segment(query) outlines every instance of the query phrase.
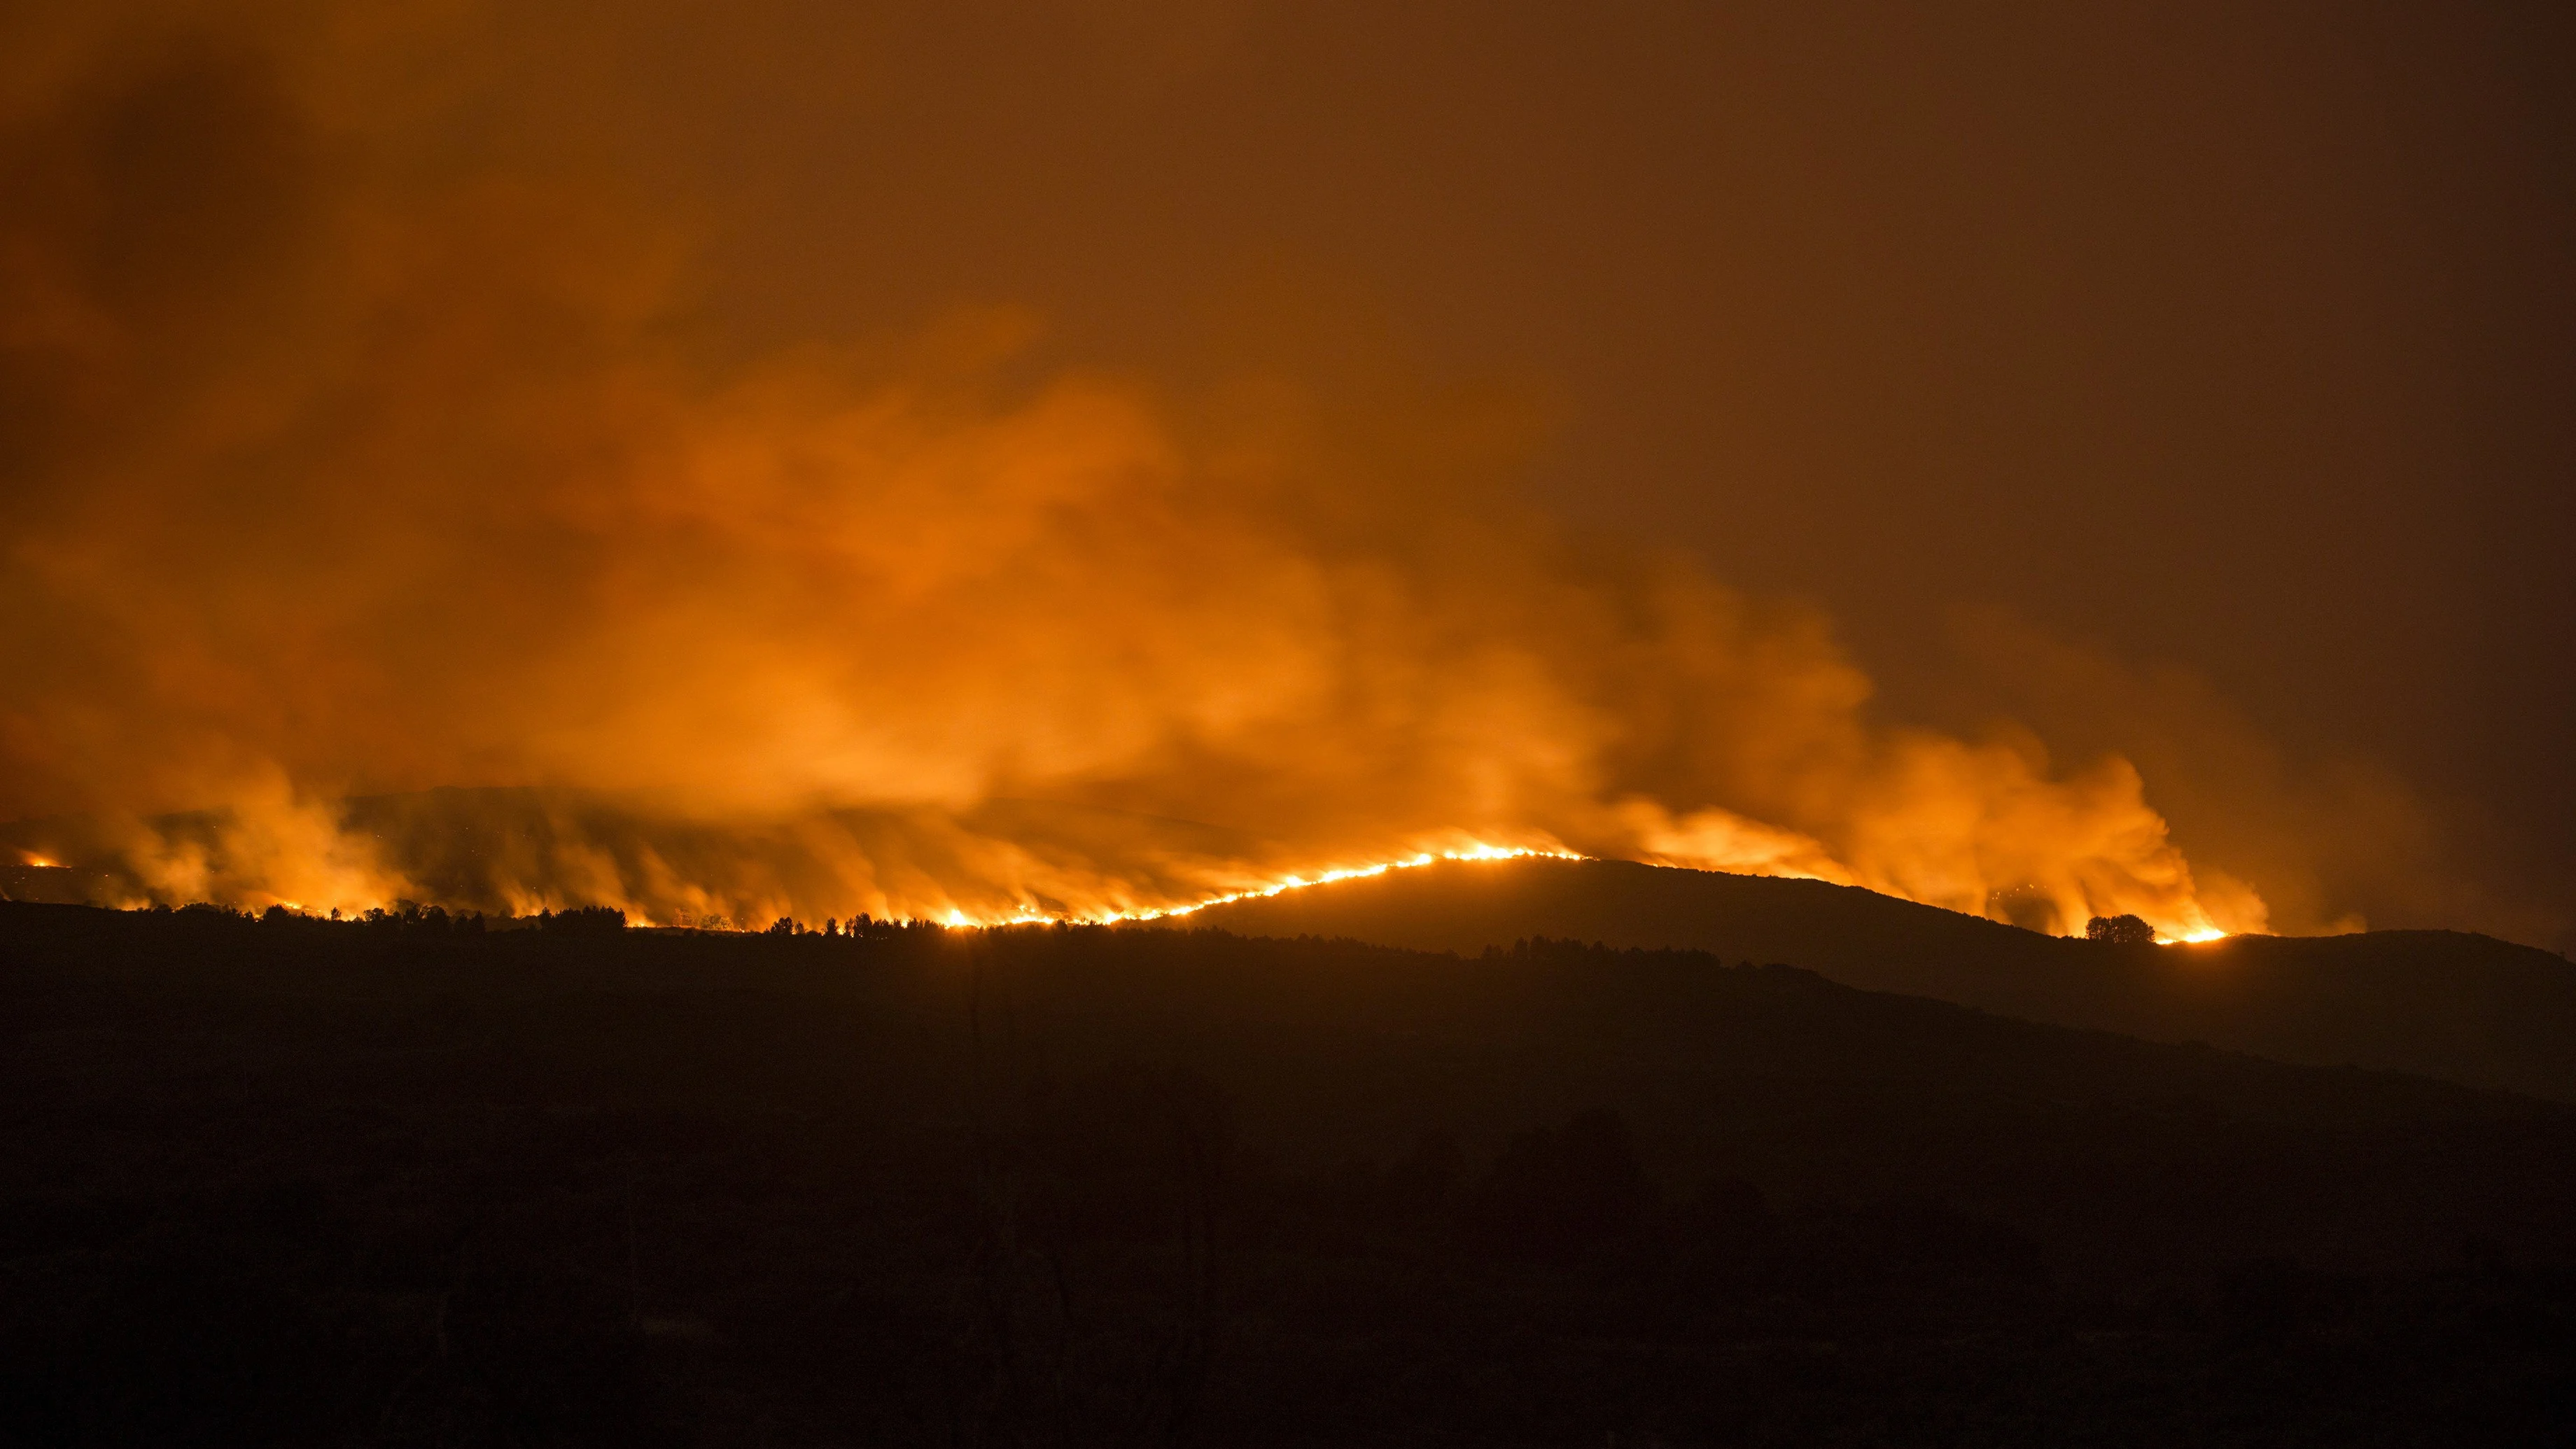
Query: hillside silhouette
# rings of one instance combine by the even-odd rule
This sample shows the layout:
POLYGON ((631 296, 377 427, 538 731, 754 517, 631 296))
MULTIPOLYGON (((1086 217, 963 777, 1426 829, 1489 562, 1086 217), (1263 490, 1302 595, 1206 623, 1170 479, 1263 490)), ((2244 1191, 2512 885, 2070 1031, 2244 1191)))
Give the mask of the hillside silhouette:
POLYGON ((2576 1109, 2395 1074, 2309 1067, 2030 1023, 1702 954, 1537 942, 1469 957, 1176 930, 642 932, 595 911, 508 922, 417 911, 352 922, 0 903, 0 1057, 13 1107, 0 1131, 0 1443, 843 1444, 2226 1444, 2543 1442, 2576 1420, 2576 1109))
POLYGON ((1529 938, 1566 938, 1621 947, 1670 947, 1793 964, 1856 987, 1930 997, 2024 1018, 2175 1042, 2196 1041, 2294 1062, 2386 1068, 2576 1101, 2576 966, 2551 953, 2462 932, 2392 931, 2319 938, 2241 937, 2194 946, 2131 945, 2061 938, 1830 883, 1647 866, 1630 862, 1544 859, 1445 863, 1217 906, 1186 918, 1189 924, 1253 935, 1340 937, 1413 949, 1468 952, 1529 938))

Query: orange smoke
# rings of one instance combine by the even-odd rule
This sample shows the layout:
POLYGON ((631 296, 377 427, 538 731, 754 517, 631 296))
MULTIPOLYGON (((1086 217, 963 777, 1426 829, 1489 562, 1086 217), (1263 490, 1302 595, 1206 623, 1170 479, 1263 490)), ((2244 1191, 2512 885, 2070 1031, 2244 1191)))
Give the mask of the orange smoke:
POLYGON ((872 915, 977 921, 1135 916, 1455 851, 1576 852, 1829 879, 2066 932, 2094 913, 2138 913, 2171 938, 2263 924, 2251 890, 2195 878, 2124 761, 2058 771, 2030 737, 1957 740, 1876 720, 1868 683, 1811 613, 1747 601, 1682 560, 1586 543, 1497 499, 1508 475, 1459 418, 1276 385, 1186 387, 1030 363, 1033 328, 1010 311, 964 311, 901 343, 814 347, 743 362, 692 343, 678 230, 574 184, 485 163, 433 164, 435 106, 390 81, 380 110, 363 80, 400 48, 382 36, 241 24, 221 34, 53 38, 6 79, 10 215, 0 219, 0 343, 14 527, 0 562, 0 814, 53 817, 140 898, 357 909, 403 897, 500 910, 599 902, 659 921, 872 915))

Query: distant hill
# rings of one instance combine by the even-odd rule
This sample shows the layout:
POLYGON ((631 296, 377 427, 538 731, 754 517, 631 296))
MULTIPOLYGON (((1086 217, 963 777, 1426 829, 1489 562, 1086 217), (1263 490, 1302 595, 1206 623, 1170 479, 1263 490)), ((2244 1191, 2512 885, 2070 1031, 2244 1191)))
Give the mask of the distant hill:
MULTIPOLYGON (((1450 1130, 1473 1151, 1595 1105, 1621 1113, 1654 1172, 1685 1188, 1711 1173, 1740 1173, 1789 1200, 1931 1196, 2003 1220, 2080 1259, 2174 1262, 2255 1252, 2449 1255, 2469 1231, 2554 1257, 2576 1242, 2576 1112, 2557 1104, 2391 1073, 2337 1071, 2020 1021, 1943 1002, 1854 989, 1794 968, 1736 966, 1697 952, 1612 950, 1563 942, 1453 958, 1343 942, 1256 940, 1220 933, 1036 927, 972 933, 877 925, 864 936, 599 930, 586 921, 495 931, 478 922, 261 922, 204 908, 165 913, 0 903, 0 1000, 25 1102, 142 1103, 253 1126, 268 1109, 329 1117, 354 1105, 524 1098, 548 1111, 572 1111, 602 1091, 673 1109, 728 1111, 754 1097, 909 1131, 968 1134, 968 1081, 981 1071, 1046 1093, 1128 1062, 1203 1076, 1229 1099, 1236 1131, 1290 1173, 1403 1149, 1425 1130, 1450 1130), (2137 1211, 2143 1194, 2165 1197, 2181 1216, 2137 1211)), ((88 1131, 70 1111, 20 1123, 17 1191, 42 1188, 41 1163, 72 1164, 88 1131)))
POLYGON ((0 904, 0 1444, 352 1444, 1387 1445, 2522 1444, 2567 1442, 2576 1400, 2576 1108, 2392 1073, 2320 1068, 2044 1025, 1691 953, 1544 944, 1464 957, 1203 931, 869 926, 858 934, 631 931, 588 913, 493 927, 428 911, 353 922, 0 904))
POLYGON ((2043 1022, 2109 1030, 2156 1041, 2196 1041, 2294 1062, 2401 1070, 2576 1101, 2576 965, 2547 952, 2461 932, 2409 931, 2312 938, 2244 937, 2198 946, 2122 946, 2059 938, 1841 885, 1596 861, 1452 862, 1215 907, 1186 918, 1189 923, 1250 935, 1341 937, 1414 949, 1469 953, 1531 937, 1705 950, 1729 960, 1795 964, 1852 986, 1926 996, 2043 1022))

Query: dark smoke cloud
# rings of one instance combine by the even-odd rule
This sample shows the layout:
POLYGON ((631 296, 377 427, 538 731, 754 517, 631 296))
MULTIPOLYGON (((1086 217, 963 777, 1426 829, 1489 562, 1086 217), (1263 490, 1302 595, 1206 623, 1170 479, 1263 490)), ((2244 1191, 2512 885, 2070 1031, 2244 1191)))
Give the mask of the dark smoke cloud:
POLYGON ((2095 911, 2137 910, 2170 932, 2264 924, 2251 888, 2189 870, 2123 759, 2061 768, 2027 731, 1963 738, 1876 721, 1868 683, 1813 613, 1746 600, 1682 560, 1583 541, 1493 498, 1531 424, 1516 407, 1255 378, 1174 386, 1037 360, 1038 321, 1007 308, 949 310, 903 335, 732 356, 693 335, 690 226, 577 165, 579 145, 512 144, 468 122, 493 15, 462 8, 371 20, 284 10, 36 17, 9 50, 0 262, 0 428, 10 539, 0 569, 0 814, 30 818, 22 843, 111 865, 142 896, 353 907, 409 896, 518 908, 596 900, 657 917, 1132 911, 1326 867, 1484 842, 1823 876, 2064 931, 2095 911))

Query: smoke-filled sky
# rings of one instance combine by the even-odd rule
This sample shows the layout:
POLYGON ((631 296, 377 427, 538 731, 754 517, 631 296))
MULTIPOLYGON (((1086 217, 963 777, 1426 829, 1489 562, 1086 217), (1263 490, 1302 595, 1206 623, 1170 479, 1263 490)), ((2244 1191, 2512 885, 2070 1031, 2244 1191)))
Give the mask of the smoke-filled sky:
POLYGON ((2576 519, 2568 22, 2544 5, 1586 6, 1189 3, 578 5, 17 5, 0 20, 0 666, 0 815, 83 836, 158 893, 350 901, 421 890, 434 847, 354 826, 333 801, 454 786, 536 788, 511 806, 412 808, 412 833, 539 818, 548 836, 481 880, 516 903, 602 898, 652 913, 1125 907, 1471 839, 1820 874, 2056 929, 2133 908, 2168 930, 2443 925, 2576 944, 2576 519), (183 809, 242 821, 214 846, 152 820, 183 809))

